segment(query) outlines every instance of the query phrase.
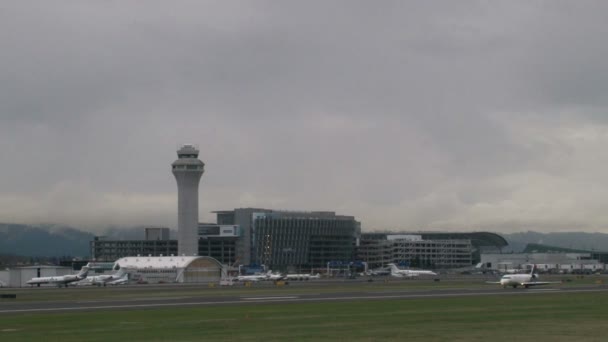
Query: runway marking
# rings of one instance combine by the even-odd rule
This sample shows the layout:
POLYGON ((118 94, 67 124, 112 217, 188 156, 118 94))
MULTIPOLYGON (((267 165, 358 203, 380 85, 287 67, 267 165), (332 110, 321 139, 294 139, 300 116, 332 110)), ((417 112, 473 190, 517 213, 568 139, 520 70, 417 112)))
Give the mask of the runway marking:
POLYGON ((273 300, 290 299, 296 299, 300 297, 294 296, 285 296, 283 297, 253 297, 241 298, 241 300, 273 300))
MULTIPOLYGON (((338 297, 316 298, 302 298, 278 299, 270 300, 266 299, 271 297, 263 297, 264 299, 249 299, 246 303, 241 300, 201 302, 140 304, 108 305, 82 307, 68 307, 46 308, 0 310, 0 313, 50 312, 55 311, 71 311, 88 310, 111 309, 130 309, 159 307, 194 306, 221 305, 251 303, 257 303, 298 302, 331 301, 365 300, 376 299, 405 299, 428 298, 462 297, 492 295, 517 295, 534 294, 535 291, 523 290, 521 291, 503 291, 472 293, 454 293, 444 294, 440 293, 432 294, 418 294, 396 295, 374 296, 356 296, 338 297)), ((594 292, 606 292, 606 289, 583 289, 577 290, 560 291, 563 294, 571 293, 594 292)))

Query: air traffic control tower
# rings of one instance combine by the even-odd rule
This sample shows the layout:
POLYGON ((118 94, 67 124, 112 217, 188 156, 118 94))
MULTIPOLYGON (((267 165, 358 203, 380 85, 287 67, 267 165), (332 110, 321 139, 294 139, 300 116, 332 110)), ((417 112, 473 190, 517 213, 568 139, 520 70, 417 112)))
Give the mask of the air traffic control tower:
POLYGON ((198 254, 198 190, 200 179, 204 171, 204 163, 198 159, 199 150, 194 146, 189 144, 185 144, 177 151, 178 159, 172 163, 172 172, 177 182, 178 192, 178 255, 194 256, 198 254))

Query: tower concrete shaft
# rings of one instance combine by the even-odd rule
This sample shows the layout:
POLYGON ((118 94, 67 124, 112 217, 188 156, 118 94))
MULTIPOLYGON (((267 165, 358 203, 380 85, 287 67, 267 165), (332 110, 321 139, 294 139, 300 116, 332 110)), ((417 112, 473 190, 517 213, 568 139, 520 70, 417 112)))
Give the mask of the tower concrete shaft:
POLYGON ((178 254, 181 255, 193 256, 198 254, 198 190, 200 179, 204 171, 204 163, 198 159, 199 150, 192 145, 184 145, 177 151, 178 159, 172 165, 172 172, 176 180, 178 189, 178 254))

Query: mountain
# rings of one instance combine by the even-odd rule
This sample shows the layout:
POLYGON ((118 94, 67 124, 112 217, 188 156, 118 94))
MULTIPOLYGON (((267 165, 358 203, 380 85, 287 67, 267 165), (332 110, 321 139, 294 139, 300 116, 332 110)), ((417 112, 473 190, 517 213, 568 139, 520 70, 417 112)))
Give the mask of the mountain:
POLYGON ((90 255, 89 248, 89 242, 93 239, 94 235, 90 233, 81 231, 73 228, 59 225, 38 225, 4 224, 0 223, 0 254, 5 254, 24 256, 52 256, 59 257, 63 256, 82 257, 87 257, 90 255))
POLYGON ((508 242, 511 249, 516 252, 522 252, 528 243, 566 248, 571 249, 583 250, 608 251, 608 234, 600 233, 571 232, 549 233, 542 233, 531 231, 523 232, 508 234, 501 234, 508 242))
MULTIPOLYGON (((88 258, 90 255, 90 243, 97 234, 82 231, 75 228, 61 225, 53 225, 49 224, 37 225, 12 224, 0 223, 0 255, 9 256, 44 257, 77 257, 88 258)), ((109 240, 142 240, 146 237, 144 227, 109 227, 100 236, 109 240)), ((171 238, 175 238, 176 233, 171 230, 171 238)))

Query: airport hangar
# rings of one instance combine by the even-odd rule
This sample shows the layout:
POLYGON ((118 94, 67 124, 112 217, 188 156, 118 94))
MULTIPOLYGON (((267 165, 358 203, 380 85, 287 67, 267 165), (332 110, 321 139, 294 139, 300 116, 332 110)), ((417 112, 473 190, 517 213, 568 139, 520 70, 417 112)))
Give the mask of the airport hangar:
POLYGON ((225 269, 220 262, 213 258, 204 256, 132 256, 118 259, 114 264, 113 271, 123 270, 127 272, 131 281, 146 283, 202 283, 217 282, 226 277, 225 269))
POLYGON ((7 287, 19 287, 30 286, 25 282, 35 277, 50 277, 67 275, 74 273, 71 267, 45 265, 33 265, 35 266, 16 267, 1 271, 0 272, 0 281, 6 284, 7 287))

